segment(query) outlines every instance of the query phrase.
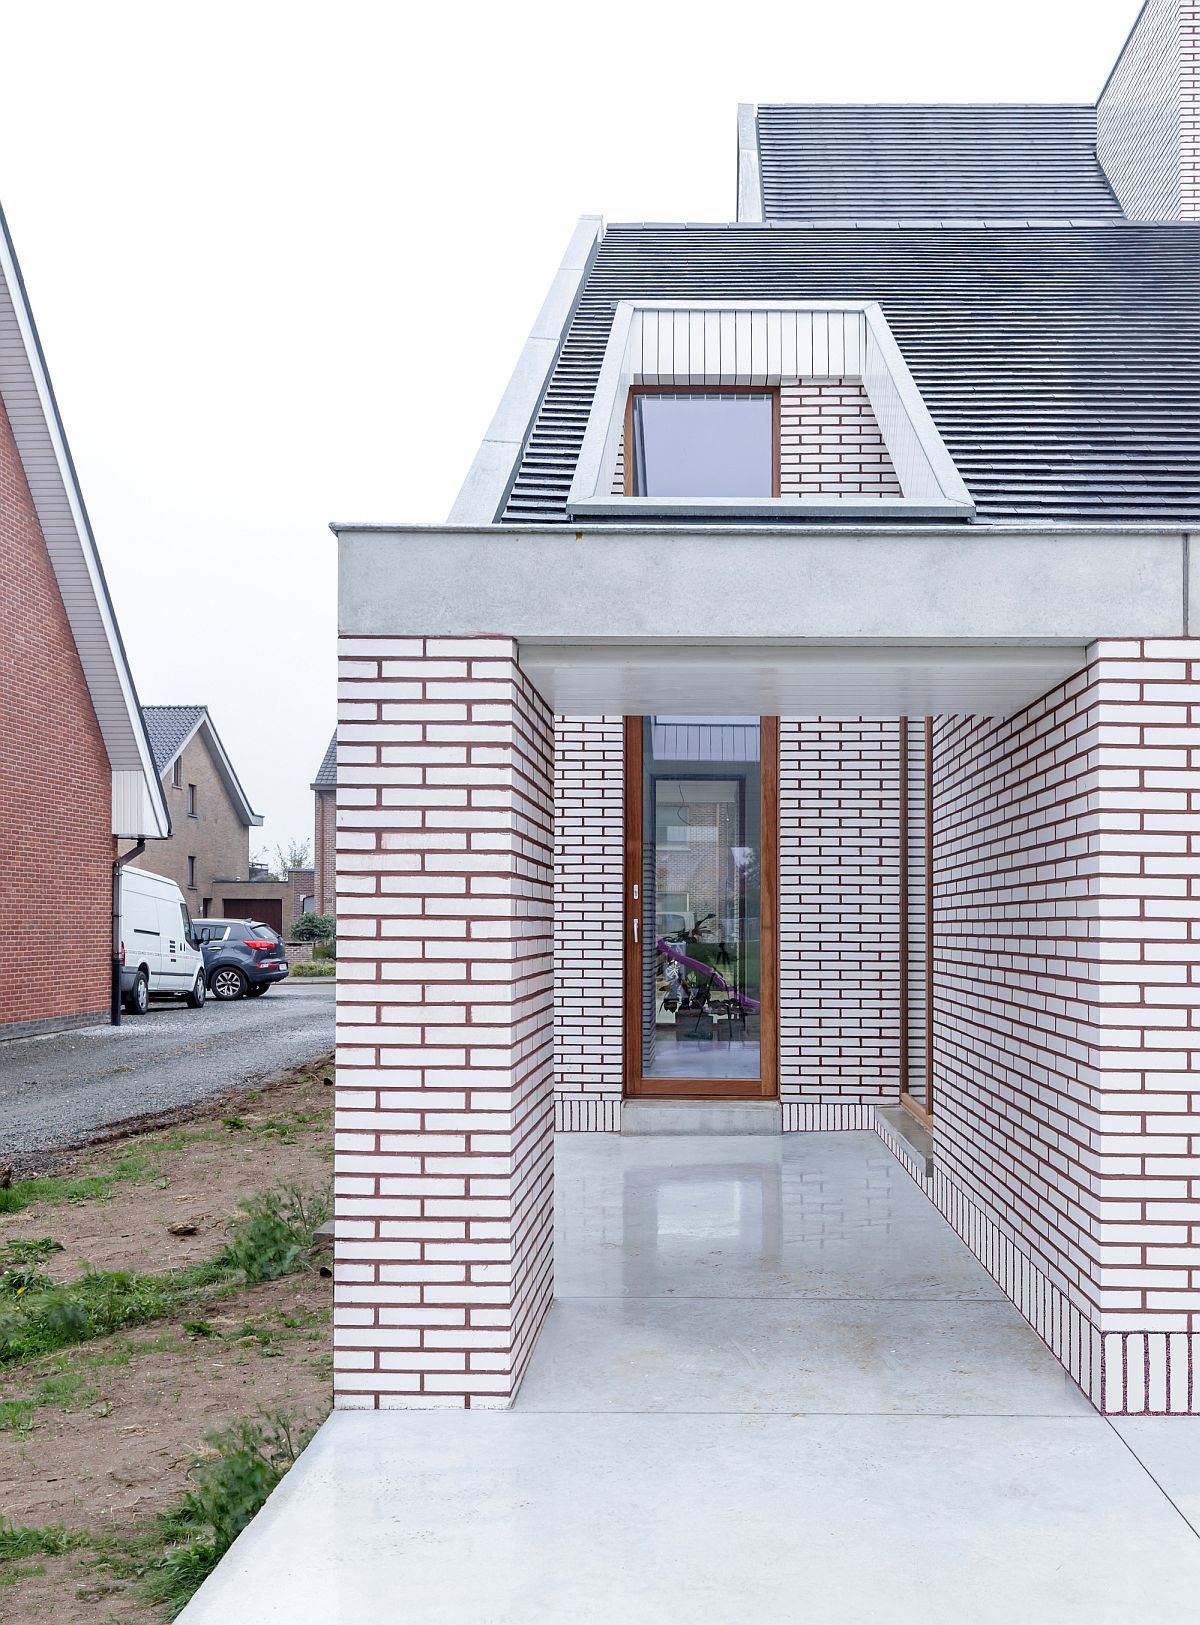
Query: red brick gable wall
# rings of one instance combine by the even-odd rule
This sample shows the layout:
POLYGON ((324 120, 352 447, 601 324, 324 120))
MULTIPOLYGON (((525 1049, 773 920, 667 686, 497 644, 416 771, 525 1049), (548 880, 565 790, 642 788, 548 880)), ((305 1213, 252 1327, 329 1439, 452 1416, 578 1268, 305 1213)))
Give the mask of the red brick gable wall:
POLYGON ((109 995, 112 836, 110 768, 66 614, 4 407, 0 402, 0 918, 0 1030, 12 1023, 53 1021, 105 1012, 109 995))

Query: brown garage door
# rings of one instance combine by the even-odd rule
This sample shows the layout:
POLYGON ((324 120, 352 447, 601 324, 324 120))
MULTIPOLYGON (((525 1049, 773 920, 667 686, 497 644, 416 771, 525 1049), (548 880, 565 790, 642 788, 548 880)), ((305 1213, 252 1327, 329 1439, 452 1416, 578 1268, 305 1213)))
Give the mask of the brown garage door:
POLYGON ((283 910, 282 899, 226 898, 223 902, 223 914, 225 918, 237 918, 257 920, 271 927, 282 936, 283 910))

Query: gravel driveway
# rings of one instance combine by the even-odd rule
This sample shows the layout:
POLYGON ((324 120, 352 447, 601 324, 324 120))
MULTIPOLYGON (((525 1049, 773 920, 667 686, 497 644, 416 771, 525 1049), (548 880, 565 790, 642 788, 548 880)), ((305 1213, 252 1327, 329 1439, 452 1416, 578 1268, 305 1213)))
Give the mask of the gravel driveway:
POLYGON ((224 1004, 210 999, 202 1010, 189 1010, 180 1002, 154 1003, 145 1017, 124 1016, 121 1027, 99 1026, 0 1043, 0 1162, 26 1166, 38 1153, 79 1144, 98 1132, 143 1114, 172 1112, 241 1084, 268 1077, 332 1051, 334 1043, 334 982, 297 980, 274 986, 266 996, 224 1004))

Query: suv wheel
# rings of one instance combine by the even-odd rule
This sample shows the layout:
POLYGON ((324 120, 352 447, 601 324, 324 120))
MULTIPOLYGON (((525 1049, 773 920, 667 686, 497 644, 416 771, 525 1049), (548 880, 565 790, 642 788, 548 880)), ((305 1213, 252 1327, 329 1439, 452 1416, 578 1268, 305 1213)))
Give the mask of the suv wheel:
POLYGON ((149 999, 148 983, 144 972, 138 971, 132 988, 124 998, 124 1007, 129 1014, 143 1015, 148 1011, 149 999))
POLYGON ((223 966, 213 973, 210 985, 212 993, 218 1000, 229 1001, 240 998, 244 995, 247 989, 247 980, 239 970, 230 966, 223 966))
POLYGON ((202 1008, 206 1001, 207 987, 203 972, 199 972, 192 991, 184 996, 187 1007, 195 1009, 202 1008))

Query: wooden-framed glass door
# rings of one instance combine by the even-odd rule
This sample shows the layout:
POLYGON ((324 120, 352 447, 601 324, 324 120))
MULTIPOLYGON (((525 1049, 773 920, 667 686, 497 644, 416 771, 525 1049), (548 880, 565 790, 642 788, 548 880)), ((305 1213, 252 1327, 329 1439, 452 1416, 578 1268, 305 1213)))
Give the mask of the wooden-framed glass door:
POLYGON ((625 1094, 667 1098, 761 1098, 778 1094, 777 910, 778 906, 778 719, 773 717, 642 716, 625 718, 625 1094))

